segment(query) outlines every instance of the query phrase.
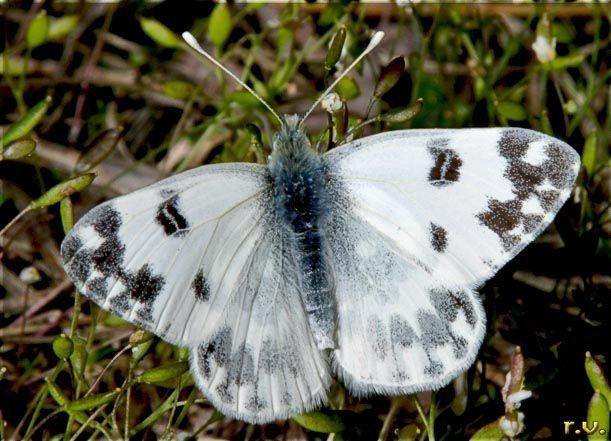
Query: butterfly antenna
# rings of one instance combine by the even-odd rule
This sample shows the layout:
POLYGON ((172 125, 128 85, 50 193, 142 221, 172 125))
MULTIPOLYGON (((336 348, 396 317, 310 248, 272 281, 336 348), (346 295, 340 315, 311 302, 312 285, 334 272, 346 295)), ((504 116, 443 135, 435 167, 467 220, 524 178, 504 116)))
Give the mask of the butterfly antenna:
POLYGON ((344 76, 350 71, 369 53, 380 43, 383 38, 385 34, 381 31, 376 31, 372 37, 368 45, 365 49, 335 80, 319 97, 301 119, 300 124, 305 120, 320 103, 327 94, 329 94, 344 76))
POLYGON ((274 116, 280 123, 282 125, 286 124, 280 116, 267 102, 250 87, 238 77, 228 69, 225 67, 211 55, 205 51, 190 32, 183 32, 182 37, 191 48, 211 62, 233 79, 240 85, 249 92, 265 106, 274 116))

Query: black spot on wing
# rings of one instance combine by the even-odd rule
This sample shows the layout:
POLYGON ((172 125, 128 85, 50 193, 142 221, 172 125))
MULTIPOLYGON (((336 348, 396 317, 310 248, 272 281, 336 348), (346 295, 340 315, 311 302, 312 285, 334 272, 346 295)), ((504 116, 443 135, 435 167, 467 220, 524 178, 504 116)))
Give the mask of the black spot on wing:
POLYGON ((83 246, 83 242, 77 234, 72 233, 66 237, 62 243, 61 248, 61 255, 64 262, 69 262, 79 249, 83 246))
POLYGON ((68 274, 73 280, 82 284, 86 282, 89 277, 91 273, 92 265, 92 251, 84 248, 80 248, 78 252, 74 255, 67 269, 68 274))
POLYGON ((467 294, 461 291, 455 291, 444 289, 435 289, 430 291, 430 298, 437 312, 442 319, 448 322, 453 322, 457 319, 459 311, 462 311, 465 317, 467 322, 473 329, 476 325, 477 317, 475 310, 467 294))
POLYGON ((460 170, 462 165, 462 161, 457 152, 447 147, 448 139, 438 139, 429 144, 429 153, 433 159, 433 166, 429 172, 429 184, 436 186, 445 186, 458 181, 460 177, 460 170))
POLYGON ((93 217, 93 226, 95 231, 103 238, 107 238, 116 236, 121 225, 122 221, 120 213, 109 204, 101 206, 93 211, 92 215, 93 217))
POLYGON ((208 283, 203 274, 203 270, 200 268, 192 282, 191 287, 193 289, 195 297, 198 300, 204 302, 208 301, 210 297, 210 288, 208 283))
POLYGON ((91 298, 97 302, 103 302, 108 294, 107 279, 103 277, 95 277, 87 282, 86 287, 87 293, 91 298))
POLYGON ((229 382, 241 386, 248 384, 254 383, 255 379, 255 367, 253 353, 252 349, 247 344, 242 344, 232 355, 227 375, 229 382))
POLYGON ((156 220, 163 228, 166 235, 171 235, 182 232, 188 228, 188 223, 186 219, 180 211, 178 206, 179 202, 179 195, 174 195, 159 205, 156 216, 156 220))
POLYGON ((434 250, 441 253, 445 251, 447 247, 447 231, 440 226, 430 222, 430 241, 432 246, 434 250))
POLYGON ((529 164, 525 159, 529 149, 533 143, 540 140, 541 136, 535 133, 516 130, 505 130, 502 134, 498 144, 498 152, 507 162, 504 176, 511 182, 514 198, 506 201, 502 201, 492 198, 488 201, 487 209, 482 212, 478 213, 477 217, 481 224, 487 227, 498 235, 504 248, 508 251, 521 242, 521 234, 530 234, 537 230, 544 218, 543 214, 523 213, 523 202, 532 197, 537 198, 544 211, 548 212, 557 209, 561 192, 560 190, 568 188, 574 178, 573 161, 572 155, 568 150, 553 142, 545 147, 545 159, 538 165, 529 164), (555 189, 540 190, 539 187, 548 181, 555 189))
POLYGON ((229 326, 224 326, 215 333, 210 340, 199 345, 197 352, 197 364, 204 378, 209 379, 212 372, 212 367, 211 362, 213 361, 220 367, 228 366, 231 357, 232 335, 232 330, 229 326))
POLYGON ((118 236, 108 236, 100 246, 93 251, 92 260, 95 267, 98 271, 105 275, 114 275, 119 274, 122 269, 125 251, 125 247, 118 236))
POLYGON ((407 321, 396 313, 390 317, 390 335, 393 346, 399 346, 405 348, 412 346, 418 339, 417 335, 407 321))
POLYGON ((131 275, 129 277, 127 281, 127 293, 129 297, 145 305, 152 305, 164 286, 165 280, 163 276, 154 274, 149 264, 144 264, 138 271, 131 275))
POLYGON ((442 320, 434 314, 423 310, 419 310, 417 315, 418 319, 418 324, 421 331, 420 342, 424 349, 429 362, 424 368, 424 373, 429 376, 434 377, 442 375, 444 366, 442 362, 437 359, 433 351, 437 348, 441 347, 452 341, 450 334, 447 327, 442 320))

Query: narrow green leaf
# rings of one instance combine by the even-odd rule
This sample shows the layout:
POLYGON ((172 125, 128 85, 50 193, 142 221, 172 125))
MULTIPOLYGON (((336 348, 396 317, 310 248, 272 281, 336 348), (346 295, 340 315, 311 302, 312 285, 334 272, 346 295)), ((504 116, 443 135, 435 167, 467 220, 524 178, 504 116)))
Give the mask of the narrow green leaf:
POLYGON ((51 379, 46 378, 45 380, 50 394, 53 398, 60 406, 65 407, 69 402, 68 398, 55 383, 50 380, 51 379))
POLYGON ((50 21, 48 33, 48 39, 52 41, 61 41, 71 33, 75 29, 78 24, 80 19, 78 15, 67 15, 57 18, 52 18, 50 21))
POLYGON ((358 85, 355 80, 349 77, 343 77, 336 86, 336 91, 342 100, 346 101, 355 98, 360 95, 360 90, 358 85))
POLYGON ((232 21, 231 14, 226 4, 222 3, 223 4, 217 4, 210 15, 207 37, 217 47, 222 47, 230 35, 232 28, 232 21))
POLYGON ((74 217, 72 203, 70 197, 66 197, 60 201, 60 215, 64 234, 67 234, 72 228, 74 224, 74 217))
POLYGON ((19 159, 25 157, 29 155, 34 151, 36 147, 36 143, 33 139, 29 138, 25 138, 13 142, 8 145, 4 151, 0 153, 0 160, 14 160, 19 159))
POLYGON ((46 113, 51 103, 51 97, 49 96, 39 102, 31 108, 28 111, 20 120, 15 122, 6 130, 1 140, 2 150, 4 150, 4 147, 10 143, 25 136, 30 133, 33 128, 37 125, 46 113))
POLYGON ((173 406, 176 399, 178 395, 179 390, 180 389, 176 388, 169 397, 148 416, 142 421, 133 427, 130 431, 130 437, 153 424, 166 412, 173 406))
POLYGON ((596 131, 592 131, 586 138, 583 150, 582 157, 582 163, 586 169, 589 175, 592 175, 595 169, 597 162, 597 135, 596 131))
POLYGON ((143 31, 153 40, 159 45, 168 48, 178 48, 182 46, 182 42, 176 34, 163 24, 156 20, 142 17, 144 18, 140 18, 140 24, 143 31))
POLYGON ((404 122, 409 120, 413 118, 419 114, 422 110, 423 106, 423 99, 419 98, 414 104, 404 109, 400 109, 384 114, 380 117, 382 121, 393 123, 404 122))
POLYGON ((550 70, 563 70, 581 65, 585 58, 584 54, 579 53, 577 54, 557 57, 550 61, 547 65, 550 70))
POLYGON ((342 431, 346 427, 342 420, 339 412, 329 411, 324 412, 322 411, 314 411, 295 416, 292 419, 303 427, 309 430, 321 433, 333 433, 342 431))
POLYGON ((526 111, 522 105, 518 103, 509 101, 503 101, 498 104, 497 109, 498 114, 503 117, 509 120, 519 121, 526 119, 527 115, 526 111))
POLYGON ((587 420, 587 427, 589 432, 588 437, 588 441, 604 441, 609 439, 610 422, 609 405, 603 394, 596 390, 588 405, 587 420))
POLYGON ((161 383, 178 377, 187 371, 189 367, 186 361, 177 362, 157 367, 148 370, 144 372, 138 377, 138 381, 146 383, 161 383))
POLYGON ((341 26, 334 35, 332 40, 328 51, 325 58, 324 67, 327 71, 331 70, 336 64, 339 60, 345 43, 346 37, 346 30, 345 26, 341 26))
POLYGON ((600 392, 604 396, 608 403, 611 403, 611 389, 606 379, 602 370, 596 361, 591 355, 590 352, 586 352, 585 359, 585 370, 588 378, 593 389, 600 392))
POLYGON ((86 341, 82 338, 74 335, 73 340, 74 346, 74 350, 70 358, 71 363, 76 373, 81 376, 84 374, 86 367, 87 363, 88 355, 86 347, 86 341))
POLYGON ((132 355, 131 362, 132 366, 135 366, 148 352, 155 340, 151 339, 143 342, 131 348, 132 355))
POLYGON ((27 209, 37 209, 52 205, 59 202, 63 199, 77 192, 81 191, 91 183, 96 175, 92 173, 88 173, 68 180, 53 187, 37 199, 33 201, 28 205, 27 209))
POLYGON ((405 61, 403 57, 396 57, 387 64, 382 70, 374 91, 374 97, 379 98, 394 87, 405 70, 405 61))
POLYGON ((26 41, 28 48, 32 49, 44 43, 47 39, 49 31, 49 19, 47 15, 45 10, 41 10, 31 21, 26 34, 26 41))
POLYGON ((84 411, 96 408, 107 404, 114 400, 118 394, 118 390, 115 391, 99 394, 92 395, 69 402, 65 407, 70 412, 84 411))

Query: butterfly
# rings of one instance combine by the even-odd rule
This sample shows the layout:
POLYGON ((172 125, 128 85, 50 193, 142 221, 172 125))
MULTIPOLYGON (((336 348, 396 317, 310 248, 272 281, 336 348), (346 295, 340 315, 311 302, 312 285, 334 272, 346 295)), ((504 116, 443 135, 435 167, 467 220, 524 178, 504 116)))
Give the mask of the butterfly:
MULTIPOLYGON (((439 389, 473 364, 485 332, 485 314, 475 289, 494 274, 546 228, 570 194, 579 168, 579 156, 567 143, 535 131, 513 128, 397 130, 357 139, 320 155, 312 148, 298 116, 279 116, 262 100, 280 122, 267 165, 244 163, 204 165, 96 206, 79 221, 61 244, 63 264, 77 288, 100 306, 178 346, 191 348, 191 371, 200 389, 215 407, 228 416, 255 423, 263 423, 301 413, 325 404, 332 379, 338 377, 355 396, 375 394, 397 395, 439 389)), ((200 47, 189 33, 182 35, 195 50, 226 70, 200 47)), ((353 66, 380 41, 379 32, 353 66)))

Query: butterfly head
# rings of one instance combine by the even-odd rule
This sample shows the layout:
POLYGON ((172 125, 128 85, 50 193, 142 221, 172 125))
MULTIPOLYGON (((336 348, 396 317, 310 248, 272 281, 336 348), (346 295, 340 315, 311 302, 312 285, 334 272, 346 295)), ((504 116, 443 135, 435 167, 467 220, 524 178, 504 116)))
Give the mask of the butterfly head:
POLYGON ((301 118, 297 115, 288 115, 283 118, 284 120, 278 132, 274 136, 272 145, 273 153, 283 153, 287 154, 299 152, 305 150, 311 149, 310 141, 306 135, 301 124, 301 118))

